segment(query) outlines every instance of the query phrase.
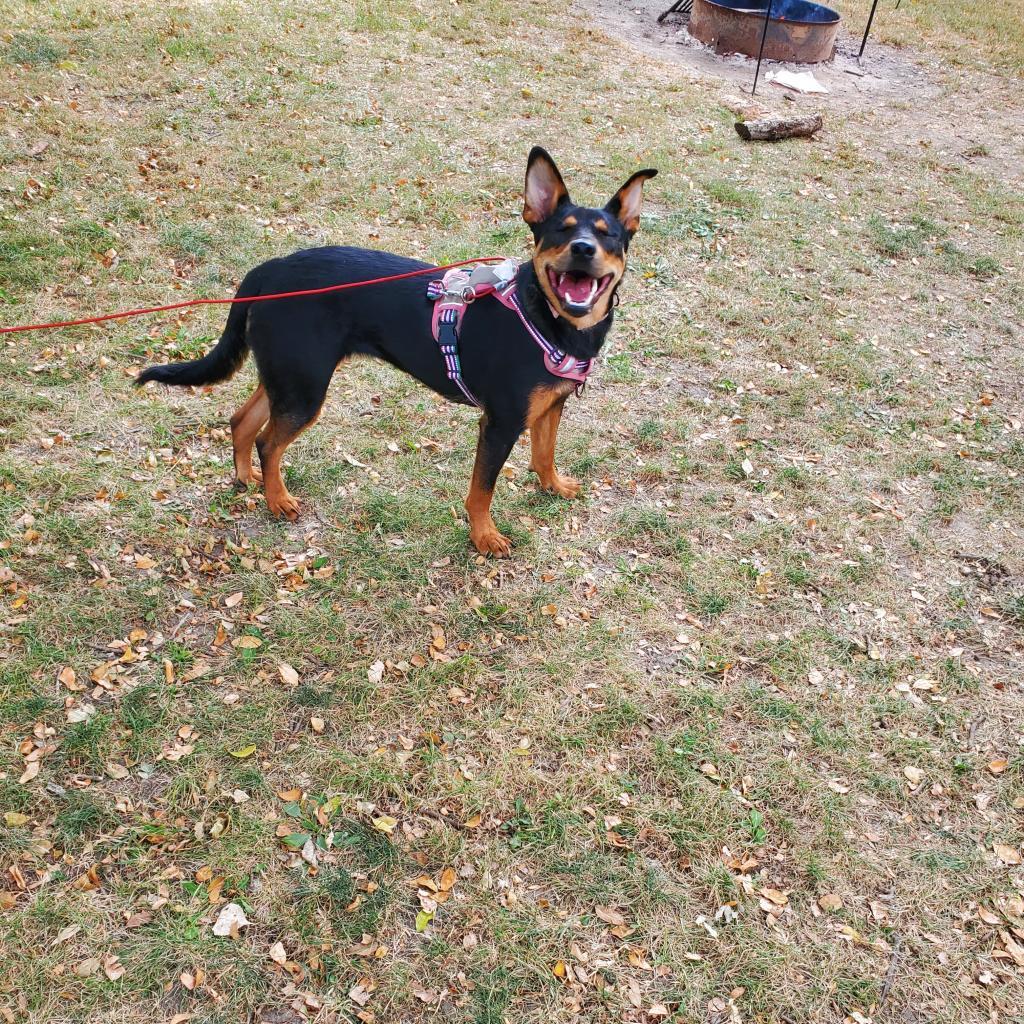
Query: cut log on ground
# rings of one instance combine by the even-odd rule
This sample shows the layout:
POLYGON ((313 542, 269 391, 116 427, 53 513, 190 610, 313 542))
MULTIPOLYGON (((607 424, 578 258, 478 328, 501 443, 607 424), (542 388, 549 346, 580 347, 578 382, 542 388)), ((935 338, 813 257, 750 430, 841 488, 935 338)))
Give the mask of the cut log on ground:
POLYGON ((791 117, 770 116, 754 120, 736 122, 735 127, 738 134, 746 141, 775 141, 795 137, 810 137, 822 128, 823 120, 820 114, 791 117))

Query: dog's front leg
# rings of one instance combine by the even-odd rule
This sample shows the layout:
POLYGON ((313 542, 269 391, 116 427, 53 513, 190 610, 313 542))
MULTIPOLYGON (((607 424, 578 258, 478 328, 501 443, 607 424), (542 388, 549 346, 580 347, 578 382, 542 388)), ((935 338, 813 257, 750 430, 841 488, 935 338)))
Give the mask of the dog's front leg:
POLYGON ((556 469, 554 458, 556 439, 563 408, 567 396, 562 396, 530 424, 532 455, 530 469, 537 474, 541 488, 567 499, 577 498, 580 493, 580 484, 573 477, 561 475, 556 469))
POLYGON ((503 557, 511 554, 511 542, 498 531, 490 513, 490 508, 497 479, 521 431, 503 425, 490 422, 485 414, 480 423, 476 458, 470 489, 465 504, 469 519, 471 540, 479 552, 503 557))

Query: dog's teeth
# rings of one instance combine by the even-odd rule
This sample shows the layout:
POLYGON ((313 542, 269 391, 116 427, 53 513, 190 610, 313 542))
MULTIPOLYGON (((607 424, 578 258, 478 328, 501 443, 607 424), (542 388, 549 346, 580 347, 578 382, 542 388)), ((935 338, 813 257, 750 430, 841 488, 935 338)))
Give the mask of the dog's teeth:
POLYGON ((598 282, 597 278, 593 279, 589 297, 589 300, 593 300, 597 290, 599 282, 598 282))
POLYGON ((560 288, 564 287, 565 273, 561 273, 558 278, 558 284, 560 288))

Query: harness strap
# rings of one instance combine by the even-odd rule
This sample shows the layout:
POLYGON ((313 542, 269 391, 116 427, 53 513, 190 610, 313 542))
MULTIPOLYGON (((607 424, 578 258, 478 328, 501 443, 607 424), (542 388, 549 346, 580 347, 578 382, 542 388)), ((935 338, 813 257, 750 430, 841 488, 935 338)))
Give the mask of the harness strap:
POLYGON ((432 333, 445 360, 447 375, 473 405, 483 408, 463 380, 458 351, 458 343, 462 320, 467 306, 478 298, 491 295, 517 314, 528 334, 543 352, 545 367, 551 375, 574 381, 580 395, 592 367, 592 360, 581 360, 553 346, 529 319, 523 308, 516 289, 515 280, 518 264, 511 259, 495 265, 481 265, 472 270, 456 269, 448 271, 441 280, 431 280, 426 289, 427 298, 434 302, 432 317, 432 333))
POLYGON ((517 313, 527 332, 544 353, 545 368, 553 375, 576 382, 580 391, 585 383, 592 367, 592 360, 580 360, 568 353, 563 352, 551 344, 528 318, 523 308, 514 284, 504 292, 494 292, 494 296, 507 307, 512 309, 517 313))

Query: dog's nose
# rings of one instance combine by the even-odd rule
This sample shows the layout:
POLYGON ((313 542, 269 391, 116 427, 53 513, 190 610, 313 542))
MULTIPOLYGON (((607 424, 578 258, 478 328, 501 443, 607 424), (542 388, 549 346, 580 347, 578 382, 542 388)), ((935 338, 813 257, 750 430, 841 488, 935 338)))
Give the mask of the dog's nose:
POLYGON ((588 258, 592 258, 596 253, 596 246, 592 241, 578 239, 571 243, 571 252, 573 256, 588 258))

